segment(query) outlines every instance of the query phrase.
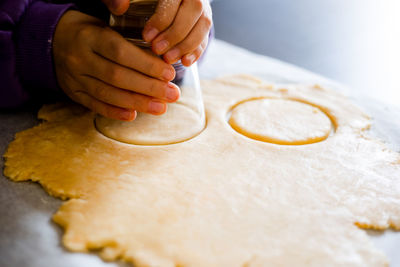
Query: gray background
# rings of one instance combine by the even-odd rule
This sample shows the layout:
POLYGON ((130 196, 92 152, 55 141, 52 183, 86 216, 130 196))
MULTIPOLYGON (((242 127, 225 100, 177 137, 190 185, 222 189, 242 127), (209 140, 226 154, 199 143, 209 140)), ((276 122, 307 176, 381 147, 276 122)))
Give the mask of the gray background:
POLYGON ((214 0, 213 5, 214 19, 217 38, 221 39, 261 54, 276 58, 291 63, 345 84, 352 88, 383 102, 400 105, 400 1, 395 0, 246 0, 214 0))

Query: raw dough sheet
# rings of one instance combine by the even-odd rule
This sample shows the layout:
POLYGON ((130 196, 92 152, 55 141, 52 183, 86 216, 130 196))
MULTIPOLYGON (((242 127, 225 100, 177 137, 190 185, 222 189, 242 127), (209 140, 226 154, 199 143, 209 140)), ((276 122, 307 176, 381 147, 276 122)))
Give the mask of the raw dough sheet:
POLYGON ((5 174, 15 181, 31 180, 39 182, 51 195, 67 200, 54 216, 54 220, 64 228, 63 244, 72 251, 101 250, 101 256, 108 260, 122 259, 142 266, 384 266, 387 261, 384 255, 374 247, 365 232, 357 227, 385 229, 389 227, 400 228, 400 156, 369 135, 370 118, 343 96, 319 86, 272 86, 252 77, 236 76, 203 83, 207 125, 201 134, 186 142, 167 146, 151 147, 127 145, 110 139, 97 132, 93 124, 94 114, 75 106, 61 104, 44 107, 38 115, 45 123, 18 134, 7 150, 5 174), (335 132, 324 141, 306 145, 294 146, 278 145, 251 139, 233 130, 227 120, 228 113, 237 103, 254 98, 282 98, 311 104, 329 116, 335 126, 335 132))

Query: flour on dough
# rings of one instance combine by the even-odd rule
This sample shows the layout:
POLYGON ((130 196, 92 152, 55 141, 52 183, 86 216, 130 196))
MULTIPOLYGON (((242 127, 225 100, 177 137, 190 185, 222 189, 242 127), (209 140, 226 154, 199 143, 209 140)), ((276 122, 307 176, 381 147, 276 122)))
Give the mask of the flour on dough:
POLYGON ((369 117, 342 95, 320 87, 298 85, 281 88, 241 76, 237 76, 213 81, 202 82, 208 126, 196 137, 181 143, 163 146, 141 146, 129 145, 115 141, 98 132, 94 125, 94 114, 72 105, 44 106, 39 115, 45 122, 31 129, 18 133, 6 152, 5 175, 16 181, 32 180, 39 182, 49 194, 66 200, 54 216, 53 220, 64 228, 63 243, 69 250, 84 252, 93 249, 100 250, 103 258, 107 260, 121 259, 142 266, 381 266, 387 264, 386 257, 374 247, 365 232, 358 227, 385 229, 389 227, 400 229, 400 155, 386 148, 384 144, 370 136, 367 130, 370 124, 369 117), (250 139, 232 129, 227 120, 228 112, 240 102, 257 98, 290 99, 315 106, 330 118, 335 128, 335 133, 321 142, 298 146, 279 145, 250 139))

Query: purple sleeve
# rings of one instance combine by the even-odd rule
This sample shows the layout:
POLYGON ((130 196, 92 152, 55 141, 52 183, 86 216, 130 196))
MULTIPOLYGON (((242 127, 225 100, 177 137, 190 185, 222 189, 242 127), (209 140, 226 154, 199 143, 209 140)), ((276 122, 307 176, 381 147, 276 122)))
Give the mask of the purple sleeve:
POLYGON ((0 89, 0 108, 16 107, 24 103, 28 98, 28 90, 35 90, 34 94, 45 94, 50 90, 56 90, 58 88, 53 65, 52 52, 52 45, 55 28, 60 18, 67 10, 74 6, 69 4, 63 5, 53 4, 41 1, 21 0, 5 0, 0 5, 0 78, 1 82, 0 89))

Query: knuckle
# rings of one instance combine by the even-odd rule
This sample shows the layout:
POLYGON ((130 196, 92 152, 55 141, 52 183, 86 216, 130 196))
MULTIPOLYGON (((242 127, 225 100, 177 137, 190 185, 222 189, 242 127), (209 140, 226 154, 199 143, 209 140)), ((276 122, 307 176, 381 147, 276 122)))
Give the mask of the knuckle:
POLYGON ((133 110, 136 109, 137 104, 138 102, 136 98, 134 93, 130 92, 125 93, 127 94, 121 94, 116 103, 113 105, 121 108, 125 108, 133 110))
POLYGON ((98 99, 102 99, 102 100, 110 98, 109 97, 109 91, 105 88, 101 86, 99 86, 95 88, 94 92, 98 99))
POLYGON ((212 18, 210 18, 210 17, 203 14, 201 18, 206 28, 209 29, 212 27, 213 21, 212 23, 212 18))
POLYGON ((158 64, 155 63, 157 62, 151 61, 147 61, 146 64, 147 65, 146 68, 149 69, 151 73, 158 73, 159 67, 158 69, 158 64))
POLYGON ((179 41, 184 40, 186 36, 184 32, 184 31, 178 29, 174 29, 176 30, 171 31, 167 37, 168 40, 171 40, 171 43, 174 44, 178 43, 179 41))
POLYGON ((145 61, 145 67, 148 71, 149 69, 149 74, 153 77, 161 77, 165 65, 160 59, 152 57, 145 61))
POLYGON ((92 31, 91 28, 87 27, 80 27, 82 28, 78 29, 76 35, 77 33, 77 38, 80 39, 87 39, 92 35, 92 31))
POLYGON ((112 68, 111 66, 107 72, 108 79, 112 84, 116 84, 120 79, 120 72, 116 66, 112 66, 112 68))
POLYGON ((150 82, 149 91, 149 95, 155 96, 157 91, 157 87, 158 87, 156 82, 155 81, 151 81, 153 82, 150 82))
POLYGON ((160 83, 162 83, 155 80, 154 80, 150 82, 149 93, 149 95, 156 97, 158 97, 162 96, 160 83))
POLYGON ((119 62, 124 58, 124 53, 125 51, 122 46, 120 42, 119 42, 115 39, 111 39, 110 42, 110 48, 109 48, 112 53, 113 56, 116 61, 119 62))
POLYGON ((182 53, 184 54, 193 50, 196 46, 189 42, 185 41, 182 42, 178 45, 180 46, 178 46, 181 52, 182 53))
POLYGON ((133 110, 139 110, 141 111, 145 110, 148 105, 145 99, 147 99, 147 97, 138 95, 136 96, 132 96, 130 99, 130 106, 129 108, 133 110))
POLYGON ((192 0, 192 3, 196 10, 202 10, 203 8, 203 1, 201 0, 192 0))
POLYGON ((110 28, 108 27, 102 27, 97 29, 99 30, 98 34, 99 33, 98 35, 102 38, 101 39, 109 38, 114 35, 116 34, 116 32, 110 28))
POLYGON ((81 28, 77 30, 76 35, 77 38, 79 39, 83 39, 87 37, 88 35, 88 28, 86 27, 81 27, 81 28))
POLYGON ((170 19, 164 16, 160 18, 157 24, 158 27, 157 28, 161 30, 167 29, 170 25, 173 22, 170 19))
POLYGON ((172 74, 169 74, 174 72, 174 68, 170 65, 165 63, 159 63, 158 65, 157 63, 153 69, 154 75, 155 77, 165 79, 166 74, 167 72, 170 76, 172 74))

